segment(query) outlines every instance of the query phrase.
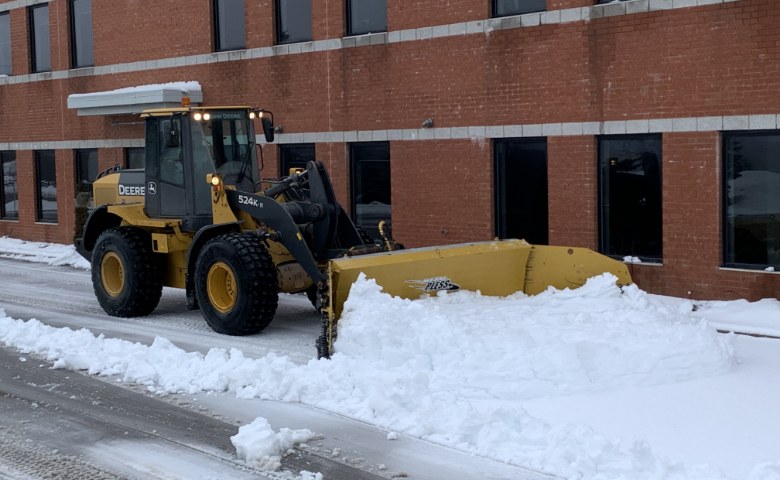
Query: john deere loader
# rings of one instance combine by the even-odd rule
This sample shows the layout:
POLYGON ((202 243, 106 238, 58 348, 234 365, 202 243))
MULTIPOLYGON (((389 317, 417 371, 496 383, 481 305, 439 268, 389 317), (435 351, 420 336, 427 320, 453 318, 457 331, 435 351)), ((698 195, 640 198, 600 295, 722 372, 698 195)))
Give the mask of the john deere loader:
POLYGON ((255 334, 269 325, 275 314, 279 292, 305 292, 322 314, 322 334, 317 342, 318 356, 330 356, 337 329, 337 322, 352 283, 361 272, 374 279, 389 293, 411 299, 443 290, 476 289, 487 295, 507 295, 521 290, 532 295, 552 286, 559 288, 581 286, 589 276, 612 271, 624 285, 632 282, 624 264, 586 249, 530 245, 522 240, 506 240, 399 250, 389 237, 374 242, 356 227, 336 200, 327 172, 319 162, 310 162, 306 169, 279 179, 261 180, 255 138, 255 123, 259 124, 267 142, 273 142, 273 117, 270 112, 250 107, 183 107, 145 110, 145 169, 137 170, 108 169, 93 184, 94 207, 87 218, 82 238, 76 240, 77 250, 91 262, 94 291, 102 308, 111 316, 130 317, 149 315, 157 306, 164 286, 185 289, 189 309, 199 308, 208 324, 217 332, 232 335, 255 334))

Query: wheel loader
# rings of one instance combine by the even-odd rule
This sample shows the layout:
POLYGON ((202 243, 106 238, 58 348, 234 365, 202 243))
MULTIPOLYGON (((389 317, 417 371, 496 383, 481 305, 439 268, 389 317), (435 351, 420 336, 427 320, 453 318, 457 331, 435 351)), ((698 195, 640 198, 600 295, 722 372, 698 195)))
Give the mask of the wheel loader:
POLYGON ((185 289, 188 309, 199 308, 208 325, 217 332, 230 335, 252 335, 267 327, 275 315, 279 292, 305 292, 322 316, 322 333, 316 343, 319 357, 331 355, 339 318, 350 288, 361 272, 377 281, 387 293, 407 298, 461 289, 478 290, 487 295, 506 295, 519 291, 535 294, 551 286, 559 288, 580 286, 588 277, 605 272, 614 272, 622 285, 632 282, 625 264, 583 248, 535 246, 520 240, 499 240, 401 250, 380 228, 384 238, 372 240, 354 224, 337 201, 326 169, 317 161, 280 179, 261 179, 262 149, 255 144, 255 124, 259 124, 267 143, 274 140, 273 114, 265 110, 246 106, 207 107, 184 104, 180 107, 145 110, 145 166, 143 170, 113 168, 101 173, 93 184, 93 206, 75 247, 90 262, 93 287, 101 308, 114 317, 148 316, 157 306, 164 286, 185 289))

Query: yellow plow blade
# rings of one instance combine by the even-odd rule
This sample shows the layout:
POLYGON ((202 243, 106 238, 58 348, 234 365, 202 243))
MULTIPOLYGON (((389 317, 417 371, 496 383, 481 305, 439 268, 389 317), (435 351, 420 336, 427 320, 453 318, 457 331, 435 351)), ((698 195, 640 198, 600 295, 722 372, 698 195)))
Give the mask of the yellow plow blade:
POLYGON ((584 248, 531 245, 522 240, 497 240, 492 241, 409 249, 330 260, 328 271, 329 303, 323 310, 326 322, 323 340, 327 346, 327 356, 331 351, 337 323, 352 285, 361 273, 374 280, 390 295, 411 299, 442 290, 452 291, 461 290, 479 291, 487 296, 504 296, 520 291, 533 296, 552 286, 559 289, 580 287, 590 277, 608 272, 618 277, 618 284, 625 285, 632 283, 626 264, 584 248))

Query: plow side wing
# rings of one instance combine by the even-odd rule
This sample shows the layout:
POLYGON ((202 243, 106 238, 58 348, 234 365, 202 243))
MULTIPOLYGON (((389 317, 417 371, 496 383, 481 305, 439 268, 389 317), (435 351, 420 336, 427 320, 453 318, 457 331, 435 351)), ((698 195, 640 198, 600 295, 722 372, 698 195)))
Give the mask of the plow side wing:
POLYGON ((544 291, 550 286, 560 289, 569 288, 576 288, 582 286, 588 278, 608 272, 614 274, 618 279, 617 283, 622 286, 633 283, 626 264, 586 248, 534 245, 527 263, 524 292, 529 295, 535 295, 544 291))

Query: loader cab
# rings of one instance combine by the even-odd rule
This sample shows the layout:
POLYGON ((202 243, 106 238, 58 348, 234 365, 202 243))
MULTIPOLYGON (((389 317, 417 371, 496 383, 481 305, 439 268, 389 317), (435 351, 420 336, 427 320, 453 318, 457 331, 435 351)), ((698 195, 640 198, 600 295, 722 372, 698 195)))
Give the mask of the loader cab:
MULTIPOLYGON (((253 119, 259 112, 248 107, 218 108, 181 107, 181 108, 148 110, 143 113, 145 120, 146 161, 145 212, 150 218, 173 218, 182 219, 182 230, 187 231, 196 231, 212 222, 211 189, 205 178, 208 173, 217 173, 221 175, 226 185, 232 185, 238 190, 254 193, 259 181, 259 173, 253 119)), ((263 121, 263 126, 267 127, 267 121, 263 121)))

